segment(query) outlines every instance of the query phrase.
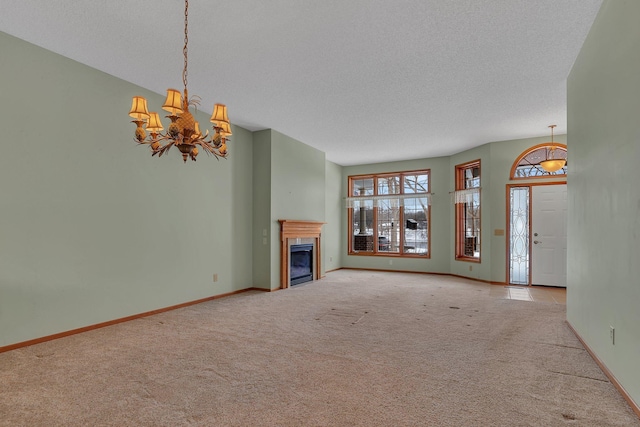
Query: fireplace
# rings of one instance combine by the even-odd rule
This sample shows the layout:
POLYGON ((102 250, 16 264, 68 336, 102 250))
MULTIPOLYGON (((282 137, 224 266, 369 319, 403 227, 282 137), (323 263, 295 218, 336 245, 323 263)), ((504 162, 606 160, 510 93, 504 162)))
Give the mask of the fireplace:
MULTIPOLYGON (((292 280, 296 274, 292 270, 293 262, 292 257, 300 257, 305 256, 310 258, 309 262, 310 266, 309 273, 311 277, 303 281, 318 280, 321 278, 321 229, 324 222, 301 220, 294 220, 280 219, 279 222, 281 226, 280 239, 280 288, 285 289, 296 283, 292 280), (311 247, 311 250, 303 249, 301 254, 292 250, 295 246, 311 247)), ((300 281, 297 283, 304 283, 300 281)))
POLYGON ((314 280, 313 279, 313 244, 290 245, 290 286, 292 286, 314 280))

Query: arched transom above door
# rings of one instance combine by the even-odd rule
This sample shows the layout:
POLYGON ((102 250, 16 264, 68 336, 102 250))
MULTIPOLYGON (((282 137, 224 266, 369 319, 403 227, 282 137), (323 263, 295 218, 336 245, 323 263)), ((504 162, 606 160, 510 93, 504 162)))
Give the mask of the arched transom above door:
POLYGON ((549 172, 543 169, 540 164, 542 161, 553 158, 556 159, 567 159, 567 149, 566 145, 557 143, 544 143, 529 148, 522 153, 515 161, 511 169, 510 175, 510 179, 517 179, 556 176, 566 176, 567 172, 567 164, 563 167, 555 172, 549 172))

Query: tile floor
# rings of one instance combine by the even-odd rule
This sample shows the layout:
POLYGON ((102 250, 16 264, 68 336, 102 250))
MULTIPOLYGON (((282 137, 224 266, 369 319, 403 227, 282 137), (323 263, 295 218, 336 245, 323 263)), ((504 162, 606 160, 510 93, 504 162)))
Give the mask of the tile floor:
POLYGON ((493 285, 491 288, 491 295, 500 298, 518 300, 537 302, 548 302, 560 304, 566 304, 566 288, 560 288, 536 286, 503 286, 493 285))

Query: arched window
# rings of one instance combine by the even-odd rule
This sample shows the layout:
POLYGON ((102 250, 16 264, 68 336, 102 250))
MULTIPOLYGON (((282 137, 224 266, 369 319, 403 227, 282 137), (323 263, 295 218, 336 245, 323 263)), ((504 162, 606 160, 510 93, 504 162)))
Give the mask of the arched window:
POLYGON ((555 172, 549 172, 545 170, 540 166, 540 162, 550 158, 561 159, 567 159, 567 149, 566 145, 557 143, 552 144, 548 143, 544 143, 532 147, 524 151, 515 161, 511 169, 510 178, 517 179, 537 177, 566 176, 567 172, 567 165, 555 172), (552 153, 551 147, 554 148, 552 153))

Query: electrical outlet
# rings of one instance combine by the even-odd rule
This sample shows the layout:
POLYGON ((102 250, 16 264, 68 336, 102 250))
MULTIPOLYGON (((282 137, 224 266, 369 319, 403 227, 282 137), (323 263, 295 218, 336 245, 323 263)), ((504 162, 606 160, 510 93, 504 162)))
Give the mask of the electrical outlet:
POLYGON ((218 280, 218 274, 213 274, 213 282, 217 282, 218 280))
POLYGON ((389 265, 393 265, 393 260, 389 260, 389 265))
POLYGON ((471 265, 469 265, 469 271, 472 271, 473 270, 473 266, 471 265))
POLYGON ((332 262, 333 258, 331 257, 330 256, 329 261, 332 262))
POLYGON ((610 336, 611 344, 614 345, 615 345, 615 328, 612 326, 610 326, 610 336))
POLYGON ((267 245, 267 238, 265 238, 267 237, 263 238, 263 245, 267 245))

